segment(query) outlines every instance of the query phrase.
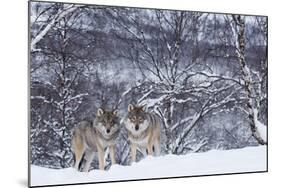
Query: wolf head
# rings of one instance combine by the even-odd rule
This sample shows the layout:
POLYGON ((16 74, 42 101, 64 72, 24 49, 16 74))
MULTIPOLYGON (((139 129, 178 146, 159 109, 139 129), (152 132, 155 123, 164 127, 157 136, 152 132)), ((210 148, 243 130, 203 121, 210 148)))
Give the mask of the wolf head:
POLYGON ((94 125, 98 130, 104 137, 108 138, 112 135, 118 131, 119 127, 119 119, 117 115, 117 110, 105 110, 101 108, 100 107, 97 111, 97 113, 94 125))
POLYGON ((128 108, 128 112, 127 117, 125 121, 125 124, 126 128, 134 134, 138 134, 142 132, 147 129, 149 125, 147 117, 146 107, 144 106, 138 106, 130 104, 129 104, 128 108))

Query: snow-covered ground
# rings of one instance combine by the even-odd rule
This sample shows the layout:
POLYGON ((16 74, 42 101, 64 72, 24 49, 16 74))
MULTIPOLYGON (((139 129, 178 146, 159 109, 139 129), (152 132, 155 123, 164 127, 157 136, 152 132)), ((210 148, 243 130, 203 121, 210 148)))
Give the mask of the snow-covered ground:
POLYGON ((258 147, 249 147, 241 149, 231 150, 214 150, 203 153, 196 153, 178 156, 179 155, 169 155, 157 157, 148 156, 148 157, 130 166, 113 165, 108 171, 94 170, 88 173, 78 172, 71 168, 57 170, 40 167, 32 165, 31 168, 31 186, 42 185, 67 184, 79 183, 112 181, 136 179, 144 179, 164 177, 187 176, 200 175, 243 172, 264 171, 266 170, 266 146, 260 146, 258 147))

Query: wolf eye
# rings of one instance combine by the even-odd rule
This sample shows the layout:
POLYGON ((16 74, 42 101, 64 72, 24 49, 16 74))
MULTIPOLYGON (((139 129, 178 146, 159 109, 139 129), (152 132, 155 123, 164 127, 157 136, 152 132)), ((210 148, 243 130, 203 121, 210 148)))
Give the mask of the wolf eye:
POLYGON ((136 121, 136 116, 132 116, 134 117, 131 117, 131 121, 134 121, 132 122, 136 121))
POLYGON ((141 118, 140 116, 139 121, 142 122, 143 120, 142 116, 141 118))

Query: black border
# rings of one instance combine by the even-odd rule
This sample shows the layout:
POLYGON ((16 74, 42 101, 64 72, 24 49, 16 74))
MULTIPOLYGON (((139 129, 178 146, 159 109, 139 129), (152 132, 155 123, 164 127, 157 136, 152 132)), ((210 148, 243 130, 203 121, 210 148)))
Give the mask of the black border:
POLYGON ((269 28, 268 30, 269 21, 268 16, 264 15, 247 14, 233 13, 214 12, 206 11, 183 10, 173 9, 167 9, 152 7, 149 8, 145 7, 122 6, 118 5, 113 5, 91 4, 85 3, 67 2, 55 1, 33 0, 28 0, 28 56, 27 54, 28 62, 28 71, 27 69, 28 81, 28 109, 28 152, 28 187, 44 187, 65 186, 74 185, 97 184, 111 183, 120 182, 126 182, 139 181, 150 180, 173 179, 184 178, 199 177, 218 176, 229 175, 250 174, 261 173, 265 173, 269 172, 268 165, 269 167, 268 160, 269 153, 268 144, 269 146, 268 137, 268 125, 269 127, 268 120, 268 81, 268 34, 269 28), (101 8, 106 7, 112 8, 116 7, 121 8, 135 8, 139 9, 158 10, 168 10, 181 11, 196 12, 216 14, 237 15, 237 14, 247 16, 257 16, 266 17, 267 23, 267 47, 266 51, 267 59, 267 101, 267 134, 266 157, 266 170, 260 171, 241 172, 229 173, 216 174, 196 175, 184 176, 168 177, 150 178, 140 179, 118 180, 111 181, 91 182, 74 183, 68 184, 53 184, 49 185, 31 186, 31 165, 30 161, 31 157, 30 142, 30 128, 31 116, 30 109, 31 101, 30 97, 31 93, 30 82, 31 74, 30 70, 31 62, 31 47, 30 18, 31 14, 30 10, 31 2, 51 3, 55 3, 74 4, 78 5, 97 6, 97 8, 101 8))
POLYGON ((28 38, 28 42, 27 46, 28 52, 28 68, 27 72, 28 78, 27 77, 28 85, 27 91, 28 101, 28 105, 27 103, 28 108, 27 112, 28 116, 28 153, 28 167, 27 171, 28 175, 28 181, 27 183, 28 187, 32 187, 31 184, 31 146, 30 138, 31 122, 31 114, 30 110, 31 104, 31 83, 31 62, 31 34, 30 30, 31 22, 30 16, 31 18, 31 1, 28 1, 28 19, 27 17, 28 23, 28 34, 27 32, 28 38))

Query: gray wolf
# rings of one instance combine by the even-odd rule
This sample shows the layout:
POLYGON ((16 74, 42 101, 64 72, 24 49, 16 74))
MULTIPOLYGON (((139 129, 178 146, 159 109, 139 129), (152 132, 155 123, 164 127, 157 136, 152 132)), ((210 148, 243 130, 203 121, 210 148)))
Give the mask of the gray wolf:
POLYGON ((131 146, 131 152, 132 162, 136 162, 136 152, 138 148, 141 151, 145 157, 147 153, 148 155, 152 155, 154 150, 155 155, 160 155, 160 148, 161 150, 160 143, 160 122, 159 118, 155 114, 147 112, 145 106, 138 106, 130 104, 128 106, 128 112, 126 116, 124 118, 122 122, 124 125, 128 133, 128 138, 130 142, 131 146))
POLYGON ((105 110, 100 107, 97 111, 96 117, 92 123, 87 121, 81 121, 74 130, 72 139, 71 144, 71 148, 74 155, 75 162, 74 166, 79 172, 79 168, 81 161, 82 163, 83 155, 86 160, 85 165, 83 169, 84 172, 88 172, 90 168, 91 163, 96 153, 98 154, 99 168, 100 170, 104 170, 105 165, 104 164, 104 157, 105 153, 104 152, 106 148, 109 148, 111 160, 112 165, 116 163, 115 158, 115 143, 120 131, 119 119, 117 115, 117 110, 105 110))

